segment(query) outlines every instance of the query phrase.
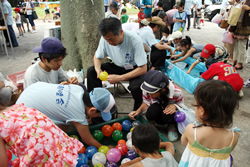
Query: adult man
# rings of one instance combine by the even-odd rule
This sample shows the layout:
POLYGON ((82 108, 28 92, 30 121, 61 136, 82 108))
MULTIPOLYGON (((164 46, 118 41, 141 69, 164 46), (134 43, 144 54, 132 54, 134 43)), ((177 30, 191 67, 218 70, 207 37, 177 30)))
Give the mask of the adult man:
POLYGON ((109 9, 105 14, 105 18, 111 18, 111 17, 119 19, 118 18, 116 15, 118 11, 119 8, 117 4, 114 2, 115 3, 111 3, 109 7, 109 9))
POLYGON ((78 84, 78 81, 76 77, 69 78, 65 73, 61 67, 62 63, 63 60, 66 55, 66 48, 64 48, 60 40, 56 38, 52 37, 47 37, 49 38, 45 38, 42 42, 41 47, 38 47, 34 48, 33 52, 38 53, 41 61, 38 62, 30 66, 26 71, 24 78, 24 89, 31 85, 32 84, 40 81, 49 83, 58 84, 62 82, 64 83, 62 84, 78 84))
POLYGON ((95 54, 93 60, 95 65, 88 69, 87 76, 87 85, 89 93, 93 88, 102 86, 101 80, 99 78, 99 74, 103 71, 107 71, 109 75, 107 78, 108 82, 112 84, 117 83, 121 81, 129 81, 129 88, 133 97, 135 101, 134 106, 134 111, 141 105, 142 101, 142 92, 139 85, 143 82, 143 74, 145 74, 147 70, 147 64, 146 55, 144 51, 143 44, 141 40, 138 35, 133 32, 129 31, 123 31, 121 28, 121 23, 118 19, 112 18, 105 18, 100 22, 99 27, 99 31, 102 36, 100 40, 98 48, 95 54), (110 63, 101 64, 101 59, 102 59, 108 56, 114 61, 110 63))
POLYGON ((190 27, 191 19, 190 21, 191 17, 191 7, 194 1, 195 0, 185 0, 184 10, 187 14, 187 23, 188 23, 187 27, 187 31, 189 31, 190 27))
POLYGON ((166 13, 168 10, 174 9, 173 8, 176 2, 175 0, 160 0, 163 4, 163 8, 166 13))
POLYGON ((108 7, 109 3, 110 0, 104 0, 104 8, 106 13, 108 11, 108 7))
POLYGON ((139 34, 140 38, 142 39, 143 43, 147 44, 151 49, 151 51, 150 60, 152 64, 152 68, 150 69, 155 69, 155 67, 160 67, 165 65, 166 51, 167 50, 172 51, 171 47, 166 44, 167 43, 162 43, 157 41, 154 34, 159 30, 160 26, 166 27, 164 26, 166 26, 162 19, 156 16, 154 17, 152 17, 152 22, 151 20, 149 26, 145 26, 140 29, 139 34))
POLYGON ((143 3, 145 7, 144 11, 145 15, 145 18, 151 18, 152 17, 151 12, 152 14, 153 0, 142 0, 142 5, 143 3))
POLYGON ((174 15, 178 10, 179 9, 171 9, 167 11, 166 14, 166 15, 163 20, 170 30, 170 34, 172 34, 174 23, 173 19, 174 15))
POLYGON ((195 29, 197 25, 197 29, 201 29, 200 26, 200 21, 201 15, 200 11, 201 11, 202 4, 201 0, 193 0, 195 1, 194 4, 196 4, 192 7, 195 8, 194 15, 194 21, 193 26, 195 29))
POLYGON ((89 130, 88 123, 89 119, 97 117, 101 115, 104 121, 108 121, 111 120, 111 116, 110 109, 114 106, 115 102, 113 97, 107 89, 101 88, 96 88, 91 92, 89 93, 83 90, 80 86, 74 85, 68 85, 52 84, 41 82, 37 82, 23 91, 16 104, 24 103, 24 106, 34 108, 38 110, 49 117, 57 126, 66 132, 71 124, 76 128, 83 142, 90 145, 100 148, 101 144, 93 138, 89 130))
MULTIPOLYGON (((11 39, 12 45, 13 47, 17 47, 18 45, 17 39, 16 38, 15 33, 12 26, 13 22, 13 19, 12 8, 10 4, 7 0, 1 0, 3 5, 3 11, 6 23, 7 23, 7 27, 9 32, 9 35, 11 39)), ((8 46, 10 46, 9 41, 10 43, 9 38, 7 34, 7 31, 4 31, 4 35, 6 39, 6 41, 8 44, 8 46)))

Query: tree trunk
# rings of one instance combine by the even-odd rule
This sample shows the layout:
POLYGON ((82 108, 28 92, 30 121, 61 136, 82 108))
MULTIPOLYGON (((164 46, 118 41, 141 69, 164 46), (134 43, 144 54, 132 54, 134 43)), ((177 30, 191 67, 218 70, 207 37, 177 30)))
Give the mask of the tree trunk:
POLYGON ((67 70, 76 68, 79 72, 82 67, 86 75, 87 68, 93 65, 93 57, 98 46, 100 37, 98 29, 99 22, 104 18, 104 4, 103 0, 60 0, 61 8, 61 32, 62 42, 64 46, 67 50, 68 55, 65 58, 63 62, 63 69, 67 70))

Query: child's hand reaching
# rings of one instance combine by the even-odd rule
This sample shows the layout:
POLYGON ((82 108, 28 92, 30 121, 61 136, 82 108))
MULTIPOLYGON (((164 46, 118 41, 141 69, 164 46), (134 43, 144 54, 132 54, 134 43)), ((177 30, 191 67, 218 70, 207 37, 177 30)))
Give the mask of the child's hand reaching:
POLYGON ((168 105, 165 109, 164 111, 163 109, 164 114, 168 115, 169 114, 174 114, 176 112, 176 108, 175 104, 172 104, 168 105))

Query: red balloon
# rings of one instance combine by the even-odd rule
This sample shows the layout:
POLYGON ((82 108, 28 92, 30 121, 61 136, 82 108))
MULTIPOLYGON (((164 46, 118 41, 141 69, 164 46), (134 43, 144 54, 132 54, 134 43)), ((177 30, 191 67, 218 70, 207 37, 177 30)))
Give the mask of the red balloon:
POLYGON ((122 139, 118 141, 118 144, 125 144, 126 146, 126 141, 122 139))
POLYGON ((111 136, 113 132, 113 128, 109 125, 104 125, 101 130, 104 136, 108 137, 111 136))
POLYGON ((122 130, 122 125, 119 123, 117 122, 113 124, 112 127, 114 131, 117 130, 123 131, 122 130))
POLYGON ((8 149, 6 149, 7 154, 8 158, 8 161, 11 161, 12 157, 12 154, 10 150, 8 149))
POLYGON ((17 158, 13 160, 12 165, 14 167, 19 167, 19 162, 20 164, 19 158, 17 158))
POLYGON ((82 153, 84 154, 86 149, 84 145, 78 152, 79 153, 77 154, 82 153))
POLYGON ((118 144, 116 147, 120 152, 122 156, 126 155, 126 154, 128 151, 128 149, 126 145, 124 144, 118 144))

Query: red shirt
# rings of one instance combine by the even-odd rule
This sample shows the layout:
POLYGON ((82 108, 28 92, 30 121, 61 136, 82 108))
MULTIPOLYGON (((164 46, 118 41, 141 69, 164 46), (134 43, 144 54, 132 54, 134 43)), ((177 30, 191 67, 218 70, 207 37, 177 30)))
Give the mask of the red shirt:
POLYGON ((138 24, 140 22, 139 17, 142 21, 145 17, 145 13, 140 11, 138 13, 138 24))
POLYGON ((201 75, 205 80, 208 80, 215 76, 218 76, 218 80, 220 80, 228 82, 237 92, 241 90, 243 86, 244 82, 243 80, 233 66, 220 62, 219 62, 211 65, 208 70, 201 75))

